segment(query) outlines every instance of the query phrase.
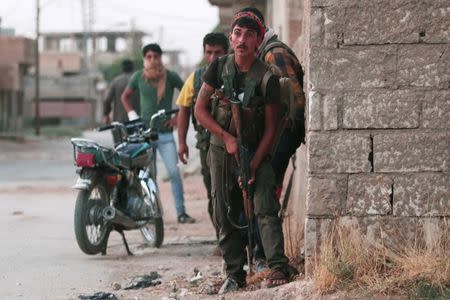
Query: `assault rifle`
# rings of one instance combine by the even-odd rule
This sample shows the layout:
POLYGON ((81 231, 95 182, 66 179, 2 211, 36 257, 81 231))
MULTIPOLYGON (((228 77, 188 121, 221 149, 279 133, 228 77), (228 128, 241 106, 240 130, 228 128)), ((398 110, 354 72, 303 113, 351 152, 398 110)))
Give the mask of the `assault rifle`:
POLYGON ((238 144, 239 172, 243 197, 244 211, 247 220, 248 228, 247 232, 248 234, 247 254, 248 274, 253 275, 253 252, 254 244, 253 240, 254 234, 254 210, 253 206, 254 186, 248 183, 251 178, 250 166, 251 154, 248 148, 244 144, 242 138, 242 112, 241 103, 236 98, 236 101, 231 101, 232 119, 233 119, 236 131, 236 136, 238 144))

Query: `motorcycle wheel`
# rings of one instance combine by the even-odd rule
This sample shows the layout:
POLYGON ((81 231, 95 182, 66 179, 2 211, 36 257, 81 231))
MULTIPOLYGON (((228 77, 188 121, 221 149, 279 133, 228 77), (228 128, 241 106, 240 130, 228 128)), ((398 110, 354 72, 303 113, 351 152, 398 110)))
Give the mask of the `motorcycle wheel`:
POLYGON ((151 220, 145 223, 140 229, 142 235, 146 244, 152 247, 158 248, 162 245, 164 237, 164 225, 162 215, 162 209, 161 204, 155 182, 150 178, 148 180, 148 185, 143 179, 141 182, 142 191, 144 196, 144 201, 151 207, 152 213, 155 217, 151 220))
POLYGON ((104 185, 100 183, 92 187, 92 189, 79 191, 76 201, 74 217, 74 225, 76 240, 81 250, 88 255, 93 255, 102 252, 106 250, 107 243, 111 229, 111 226, 103 221, 102 213, 104 208, 109 205, 109 199, 108 194, 104 185))

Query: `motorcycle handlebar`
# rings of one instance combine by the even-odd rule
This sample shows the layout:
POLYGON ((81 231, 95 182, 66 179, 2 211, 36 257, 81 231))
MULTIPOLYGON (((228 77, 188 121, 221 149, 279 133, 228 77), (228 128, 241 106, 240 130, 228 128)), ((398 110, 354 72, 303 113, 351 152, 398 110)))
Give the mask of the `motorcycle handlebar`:
POLYGON ((112 124, 108 125, 102 126, 98 128, 97 127, 97 131, 103 131, 111 129, 115 128, 114 127, 114 125, 110 125, 112 124))
POLYGON ((165 111, 165 114, 168 115, 175 113, 176 113, 180 110, 178 108, 174 108, 176 109, 173 109, 165 111))
MULTIPOLYGON (((143 127, 143 122, 141 118, 135 120, 129 121, 122 123, 118 122, 114 122, 108 125, 102 126, 98 128, 97 127, 97 131, 104 131, 106 130, 113 129, 116 127, 122 127, 126 129, 127 130, 132 130, 135 128, 143 127)), ((179 108, 174 108, 176 109, 165 110, 161 110, 157 113, 152 116, 150 126, 152 129, 154 120, 155 119, 164 115, 167 116, 179 112, 179 108)), ((158 134, 153 132, 152 131, 152 136, 149 138, 152 140, 157 140, 158 138, 158 134)), ((150 134, 150 130, 148 130, 148 132, 144 135, 146 135, 150 134)))

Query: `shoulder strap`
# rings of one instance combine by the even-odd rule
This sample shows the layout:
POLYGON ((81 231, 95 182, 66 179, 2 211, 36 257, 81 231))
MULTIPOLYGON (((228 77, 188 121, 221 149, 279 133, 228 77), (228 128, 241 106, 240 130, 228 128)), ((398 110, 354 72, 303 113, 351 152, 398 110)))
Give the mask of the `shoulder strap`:
POLYGON ((277 39, 275 39, 273 40, 268 42, 261 52, 261 59, 264 59, 265 55, 271 50, 278 47, 283 48, 293 56, 297 59, 296 55, 295 54, 291 48, 281 41, 277 39))
POLYGON ((296 72, 297 78, 299 82, 303 89, 303 82, 304 72, 298 59, 296 55, 292 49, 284 43, 277 39, 272 40, 274 41, 269 41, 263 49, 260 55, 263 61, 265 57, 268 52, 275 48, 282 48, 286 50, 296 61, 297 65, 298 64, 299 68, 296 72))
POLYGON ((267 71, 268 70, 267 66, 262 60, 258 59, 256 59, 254 63, 252 65, 248 73, 248 77, 249 76, 254 80, 258 82, 261 81, 264 75, 267 71))
MULTIPOLYGON (((266 64, 260 59, 256 59, 247 74, 246 78, 244 95, 243 106, 247 106, 250 100, 254 96, 254 92, 257 86, 260 85, 262 90, 262 93, 265 94, 265 90, 268 80, 272 74, 270 70, 266 64)), ((226 96, 230 98, 233 97, 233 83, 234 77, 236 72, 234 62, 234 55, 232 54, 225 57, 220 58, 219 63, 218 71, 222 76, 223 81, 224 85, 224 92, 226 96)))
POLYGON ((206 69, 206 65, 195 70, 194 75, 194 81, 193 85, 194 89, 194 96, 193 98, 195 102, 203 82, 202 77, 206 69))
POLYGON ((293 163, 293 168, 290 175, 289 180, 283 199, 280 210, 278 214, 282 222, 286 214, 286 212, 289 199, 292 187, 293 179, 294 174, 296 169, 296 154, 295 154, 291 157, 292 165, 293 163))
POLYGON ((272 73, 266 64, 260 59, 256 59, 249 70, 246 78, 243 105, 246 106, 249 104, 251 97, 253 97, 258 84, 261 89, 261 93, 265 96, 266 89, 266 85, 268 80, 272 74, 272 73))
POLYGON ((220 58, 219 61, 218 71, 222 76, 222 78, 224 86, 224 93, 227 98, 232 99, 233 95, 233 82, 235 74, 234 59, 234 54, 231 54, 220 58))
POLYGON ((267 84, 272 74, 272 73, 267 71, 264 75, 261 83, 261 91, 264 96, 265 96, 266 88, 267 88, 267 84))

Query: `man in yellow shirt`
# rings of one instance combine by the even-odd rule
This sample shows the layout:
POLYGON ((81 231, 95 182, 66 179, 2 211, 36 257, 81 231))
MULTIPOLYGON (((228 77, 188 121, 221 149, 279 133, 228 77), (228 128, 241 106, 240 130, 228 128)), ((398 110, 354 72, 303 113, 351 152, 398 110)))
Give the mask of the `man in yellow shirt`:
MULTIPOLYGON (((189 119, 192 114, 192 121, 196 134, 197 141, 196 146, 200 151, 201 169, 204 184, 207 190, 208 202, 208 212, 212 221, 212 212, 211 179, 210 171, 206 159, 209 146, 210 133, 198 123, 194 116, 194 109, 197 96, 203 82, 203 74, 207 65, 196 70, 188 77, 181 90, 176 103, 180 109, 178 116, 178 133, 179 145, 178 154, 180 161, 186 164, 189 156, 189 149, 186 142, 186 137, 189 124, 189 119)), ((203 40, 204 59, 208 65, 219 57, 226 54, 229 46, 227 37, 222 33, 208 33, 203 40)), ((218 232, 216 228, 216 236, 218 239, 218 232)))

